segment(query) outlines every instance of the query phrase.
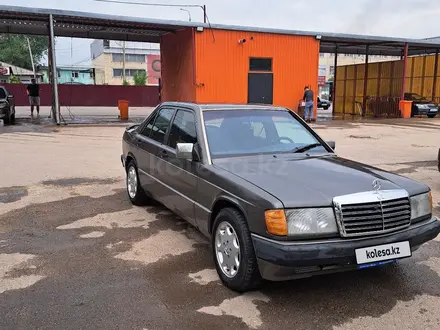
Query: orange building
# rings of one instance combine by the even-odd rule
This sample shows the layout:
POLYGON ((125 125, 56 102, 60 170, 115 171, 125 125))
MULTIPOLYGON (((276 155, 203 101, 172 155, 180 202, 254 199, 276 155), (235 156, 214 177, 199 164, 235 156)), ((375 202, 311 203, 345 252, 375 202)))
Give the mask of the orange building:
POLYGON ((163 81, 162 94, 162 101, 184 101, 200 103, 232 103, 243 104, 250 103, 271 104, 287 107, 296 111, 303 94, 305 85, 310 86, 316 92, 318 88, 318 69, 320 42, 313 36, 283 34, 202 28, 187 28, 161 37, 161 72, 163 81))

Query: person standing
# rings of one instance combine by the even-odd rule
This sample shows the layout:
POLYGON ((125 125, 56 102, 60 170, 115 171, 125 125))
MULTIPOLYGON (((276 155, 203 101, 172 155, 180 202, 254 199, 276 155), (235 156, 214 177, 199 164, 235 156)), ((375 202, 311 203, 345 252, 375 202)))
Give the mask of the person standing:
POLYGON ((31 109, 31 116, 33 116, 34 108, 36 106, 37 116, 39 116, 40 106, 40 98, 39 94, 40 88, 39 84, 36 83, 36 79, 34 77, 32 80, 31 78, 31 82, 32 83, 27 86, 27 92, 31 109))
POLYGON ((307 86, 305 86, 304 91, 303 99, 305 103, 305 118, 306 122, 310 123, 312 120, 313 114, 314 98, 314 94, 312 90, 307 86))

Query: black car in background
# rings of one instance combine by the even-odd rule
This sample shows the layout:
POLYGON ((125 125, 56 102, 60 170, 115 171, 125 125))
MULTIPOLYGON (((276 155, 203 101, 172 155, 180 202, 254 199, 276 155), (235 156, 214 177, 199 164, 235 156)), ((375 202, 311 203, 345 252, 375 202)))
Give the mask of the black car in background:
POLYGON ((428 100, 424 97, 416 93, 405 93, 404 96, 404 100, 413 101, 412 106, 411 117, 415 116, 416 115, 426 115, 430 118, 434 118, 438 113, 439 112, 439 108, 438 104, 433 101, 428 100))
POLYGON ((7 90, 4 86, 0 86, 0 120, 2 119, 5 125, 15 124, 15 105, 14 98, 7 90))
POLYGON ((321 109, 327 110, 329 109, 331 104, 330 101, 326 100, 327 99, 322 99, 319 97, 317 97, 317 108, 319 109, 323 108, 321 109))

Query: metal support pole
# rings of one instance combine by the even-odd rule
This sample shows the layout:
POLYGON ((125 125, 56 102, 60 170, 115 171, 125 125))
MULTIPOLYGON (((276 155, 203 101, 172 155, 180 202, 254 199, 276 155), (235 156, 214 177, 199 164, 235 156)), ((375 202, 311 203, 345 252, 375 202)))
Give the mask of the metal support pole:
POLYGON ((123 74, 122 72, 123 80, 123 85, 126 81, 126 43, 124 39, 123 44, 123 74))
POLYGON ((207 20, 206 5, 203 5, 203 9, 204 19, 204 23, 208 22, 207 21, 207 20))
POLYGON ((369 56, 369 45, 367 45, 366 48, 365 68, 364 75, 364 83, 363 98, 362 113, 362 117, 364 117, 366 116, 367 98, 368 78, 369 56))
POLYGON ((61 124, 60 123, 60 111, 58 93, 57 71, 56 60, 55 42, 54 41, 55 38, 54 33, 54 21, 53 16, 51 13, 49 16, 49 27, 51 55, 52 77, 52 85, 53 101, 54 99, 53 106, 53 117, 57 125, 61 124))
POLYGON ((405 43, 404 53, 403 62, 403 71, 401 93, 401 100, 404 100, 405 89, 406 85, 406 74, 407 68, 408 50, 408 43, 405 43))
POLYGON ((335 108, 336 102, 336 97, 337 73, 338 55, 338 46, 336 46, 335 52, 334 67, 333 86, 333 91, 331 91, 333 94, 332 98, 333 106, 333 113, 335 108))
POLYGON ((438 63, 439 49, 436 49, 435 59, 434 70, 433 78, 432 95, 432 100, 436 99, 435 98, 437 85, 437 77, 438 63))

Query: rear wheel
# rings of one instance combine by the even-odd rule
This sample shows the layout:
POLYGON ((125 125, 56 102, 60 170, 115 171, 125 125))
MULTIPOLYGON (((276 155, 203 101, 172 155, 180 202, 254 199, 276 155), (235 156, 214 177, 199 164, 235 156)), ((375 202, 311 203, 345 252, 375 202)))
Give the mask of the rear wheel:
POLYGON ((148 199, 144 191, 141 186, 138 174, 138 170, 135 162, 132 159, 127 166, 126 171, 126 184, 127 192, 131 202, 135 205, 140 206, 145 205, 148 199))
POLYGON ((428 114, 427 116, 430 118, 434 118, 437 114, 428 114))
POLYGON ((10 125, 11 121, 10 118, 11 120, 10 114, 9 116, 9 112, 8 115, 4 117, 3 121, 4 123, 4 125, 10 125))
POLYGON ((215 220, 213 228, 212 249, 214 256, 214 260, 217 272, 224 285, 232 290, 239 292, 244 292, 258 288, 261 284, 262 280, 259 272, 256 255, 253 247, 251 235, 244 216, 237 210, 233 208, 225 208, 219 212, 215 220))

